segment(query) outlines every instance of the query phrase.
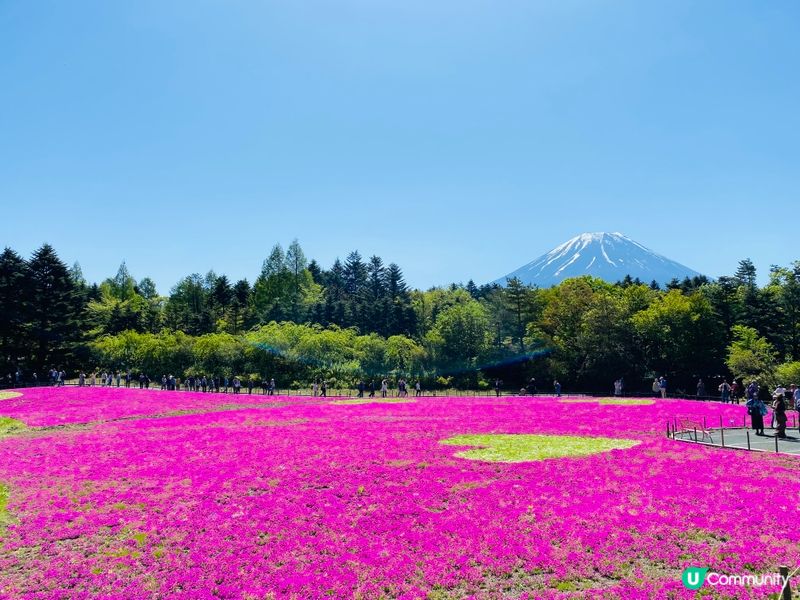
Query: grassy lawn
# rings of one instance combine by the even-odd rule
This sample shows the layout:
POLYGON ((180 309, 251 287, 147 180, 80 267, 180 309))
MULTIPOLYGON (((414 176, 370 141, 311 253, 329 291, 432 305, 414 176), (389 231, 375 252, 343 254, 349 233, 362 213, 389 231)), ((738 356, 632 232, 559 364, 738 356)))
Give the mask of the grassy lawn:
POLYGON ((617 398, 613 397, 595 398, 590 398, 564 398, 558 401, 564 403, 574 403, 579 404, 583 403, 605 405, 633 406, 644 405, 651 405, 655 403, 656 400, 644 398, 617 398))
POLYGON ((388 403, 392 404, 407 403, 413 403, 417 401, 412 398, 405 398, 390 397, 386 398, 355 398, 333 401, 332 404, 343 405, 367 404, 378 403, 388 403))
POLYGON ((638 441, 632 440, 596 437, 559 436, 524 434, 485 434, 481 435, 461 435, 442 440, 441 443, 458 446, 475 446, 476 448, 455 453, 459 457, 469 459, 496 462, 524 462, 571 456, 583 456, 618 449, 626 449, 638 445, 638 441))
POLYGON ((5 527, 9 520, 9 516, 6 509, 8 500, 8 488, 0 482, 0 533, 2 533, 5 527))
POLYGON ((27 428, 25 424, 18 420, 6 417, 0 417, 0 438, 12 435, 21 431, 27 428))

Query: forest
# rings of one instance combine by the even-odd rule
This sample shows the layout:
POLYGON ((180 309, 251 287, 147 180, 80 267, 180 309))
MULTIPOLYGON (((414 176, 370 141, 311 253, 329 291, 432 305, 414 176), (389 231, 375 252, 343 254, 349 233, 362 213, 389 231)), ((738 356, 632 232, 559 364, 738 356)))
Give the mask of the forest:
POLYGON ((674 280, 665 287, 628 278, 613 284, 589 277, 570 279, 551 289, 531 288, 511 279, 506 286, 455 283, 426 290, 410 289, 399 266, 375 256, 365 259, 355 250, 326 269, 306 256, 296 239, 286 250, 276 244, 252 283, 212 272, 185 276, 164 296, 148 276, 137 280, 122 263, 116 274, 100 282, 87 282, 78 263, 70 267, 45 243, 28 258, 7 247, 0 256, 0 370, 7 383, 17 371, 24 382, 55 367, 73 376, 80 371, 130 371, 161 379, 161 375, 275 378, 280 388, 306 388, 316 378, 345 388, 362 379, 419 379, 425 388, 489 389, 500 378, 506 391, 517 390, 534 377, 539 391, 550 392, 556 378, 567 392, 609 393, 614 380, 623 377, 628 393, 648 391, 653 377, 666 376, 674 393, 693 395, 700 377, 711 392, 725 379, 756 380, 766 387, 800 382, 800 260, 787 267, 772 266, 766 285, 758 285, 755 265, 745 258, 731 276, 674 280))

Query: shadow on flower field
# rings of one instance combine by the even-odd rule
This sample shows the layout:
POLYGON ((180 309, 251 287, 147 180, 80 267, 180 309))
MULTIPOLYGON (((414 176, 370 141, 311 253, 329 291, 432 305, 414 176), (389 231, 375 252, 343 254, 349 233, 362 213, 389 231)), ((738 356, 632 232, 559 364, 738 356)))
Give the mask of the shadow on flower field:
MULTIPOLYGON (((744 407, 673 400, 643 404, 563 403, 554 398, 423 398, 407 403, 336 404, 334 400, 182 393, 140 390, 44 388, 0 402, 0 415, 27 425, 5 433, 0 441, 0 480, 7 491, 7 516, 0 532, 0 597, 371 598, 692 598, 697 594, 684 588, 679 575, 687 565, 701 565, 725 573, 772 573, 779 564, 799 565, 798 498, 800 475, 796 458, 680 444, 666 438, 666 423, 672 416, 742 421, 744 407), (462 458, 459 453, 490 447, 497 439, 526 442, 523 462, 462 458), (535 459, 540 448, 530 434, 558 439, 559 458, 535 459), (593 453, 565 451, 563 440, 593 453), (593 438, 613 438, 606 446, 593 438)), ((716 597, 763 597, 776 589, 719 589, 716 597)))

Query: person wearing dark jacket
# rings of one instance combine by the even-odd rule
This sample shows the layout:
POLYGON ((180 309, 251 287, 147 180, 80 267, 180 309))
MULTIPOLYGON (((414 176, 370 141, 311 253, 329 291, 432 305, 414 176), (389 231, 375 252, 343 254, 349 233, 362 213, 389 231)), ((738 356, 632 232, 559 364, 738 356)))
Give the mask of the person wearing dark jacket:
POLYGON ((756 397, 753 397, 746 402, 747 410, 751 417, 752 428, 755 432, 755 435, 762 436, 764 435, 764 423, 763 416, 767 412, 766 407, 762 401, 756 397))
POLYGON ((787 420, 785 399, 783 395, 777 395, 773 403, 773 408, 776 424, 776 437, 781 438, 786 438, 786 428, 787 420))

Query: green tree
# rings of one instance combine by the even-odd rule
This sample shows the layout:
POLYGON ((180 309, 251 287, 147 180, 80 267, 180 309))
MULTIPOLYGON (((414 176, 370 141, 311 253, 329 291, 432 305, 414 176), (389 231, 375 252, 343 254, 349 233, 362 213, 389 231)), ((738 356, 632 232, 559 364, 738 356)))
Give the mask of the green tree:
POLYGON ((123 261, 114 277, 106 280, 106 286, 109 293, 116 299, 120 301, 129 300, 135 294, 136 282, 129 272, 126 263, 123 261))
POLYGON ((251 291, 249 283, 245 278, 236 282, 233 288, 233 294, 231 302, 231 311, 232 315, 231 330, 235 334, 248 326, 248 318, 251 296, 251 291))
POLYGON ((795 261, 790 268, 773 267, 770 274, 770 280, 766 290, 777 308, 776 343, 786 360, 800 360, 800 261, 795 261))
POLYGON ((6 246, 0 257, 0 367, 3 373, 11 372, 26 355, 26 334, 30 294, 27 263, 14 251, 6 246))
POLYGON ((791 361, 778 365, 776 369, 776 379, 778 383, 788 386, 789 385, 800 385, 800 361, 791 361))
POLYGON ((289 292, 290 302, 289 317, 295 322, 300 322, 305 312, 305 305, 304 298, 305 292, 313 283, 313 277, 307 269, 308 263, 301 247, 296 238, 290 245, 286 254, 286 267, 290 275, 290 281, 289 292))
POLYGON ((646 371, 658 374, 666 374, 675 377, 685 385, 696 376, 704 376, 717 374, 721 366, 720 347, 725 338, 723 328, 707 298, 701 294, 684 295, 678 288, 658 297, 649 307, 633 315, 632 320, 637 336, 638 345, 644 354, 646 371))
POLYGON ((765 338, 759 335, 756 329, 741 325, 734 325, 733 330, 733 340, 728 348, 726 364, 735 377, 746 381, 755 380, 764 385, 771 387, 775 384, 776 360, 776 352, 772 344, 765 338))
POLYGON ((467 302, 456 304, 439 313, 432 329, 427 336, 429 345, 433 352, 434 360, 440 371, 459 375, 461 381, 474 383, 478 368, 489 347, 489 321, 484 307, 470 297, 467 302))
POLYGON ((263 263, 261 272, 255 282, 253 288, 253 303, 256 314, 260 322, 264 323, 274 320, 282 320, 290 317, 293 293, 292 288, 292 275, 286 264, 286 256, 280 245, 276 243, 269 256, 263 263))
POLYGON ((82 327, 83 307, 69 270, 50 245, 45 244, 35 252, 29 262, 30 310, 29 309, 30 327, 27 335, 33 346, 33 364, 40 368, 48 366, 59 368, 70 368, 76 354, 77 346, 82 337, 82 327))
POLYGON ((192 274, 182 279, 173 288, 164 310, 166 323, 169 328, 186 332, 192 335, 200 335, 206 333, 211 333, 214 329, 214 320, 211 308, 210 293, 208 286, 208 277, 203 277, 198 274, 192 274))

